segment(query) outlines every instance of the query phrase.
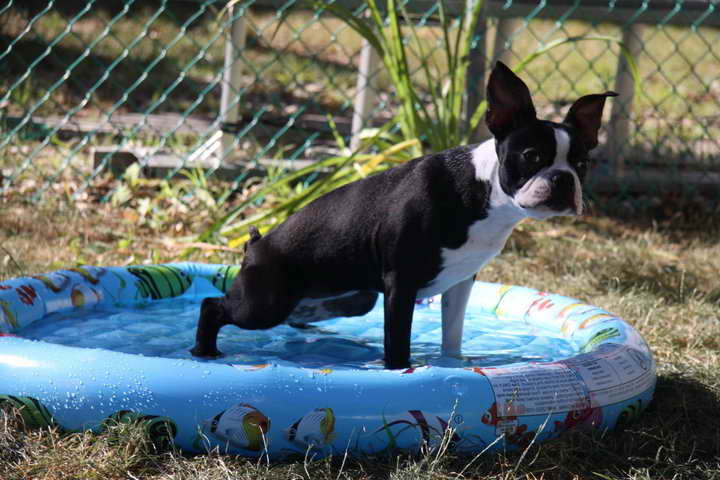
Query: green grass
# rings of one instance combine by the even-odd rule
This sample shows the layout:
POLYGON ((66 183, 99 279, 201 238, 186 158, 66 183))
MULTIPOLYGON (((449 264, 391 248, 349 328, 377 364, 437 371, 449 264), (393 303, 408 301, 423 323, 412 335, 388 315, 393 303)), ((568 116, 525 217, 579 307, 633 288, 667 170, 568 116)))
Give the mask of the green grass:
MULTIPOLYGON (((709 204, 652 201, 656 209, 622 217, 604 211, 605 200, 597 198, 584 218, 522 223, 512 235, 502 255, 480 272, 481 280, 520 284, 580 298, 622 316, 639 330, 651 346, 659 366, 656 398, 637 423, 620 432, 581 433, 532 447, 526 452, 487 454, 475 459, 455 456, 451 452, 356 459, 295 460, 273 463, 217 454, 185 456, 178 452, 157 452, 144 440, 142 431, 126 425, 112 435, 68 434, 45 431, 27 432, 13 419, 0 418, 0 478, 8 480, 31 478, 54 479, 81 478, 205 479, 246 478, 255 480, 296 478, 331 479, 424 479, 485 478, 603 479, 720 478, 720 291, 716 273, 720 270, 720 211, 707 209, 709 204)), ((208 225, 219 213, 199 203, 182 207, 173 195, 159 196, 160 182, 140 182, 130 202, 116 206, 96 203, 106 190, 99 188, 80 201, 69 204, 60 194, 36 206, 26 202, 20 189, 3 198, 0 208, 0 279, 37 273, 82 263, 100 265, 175 261, 184 247, 180 240, 208 225), (144 197, 164 216, 137 213, 144 197)), ((239 253, 201 244, 189 260, 216 262, 239 262, 239 253)), ((206 187, 217 194, 224 186, 211 183, 206 187)), ((229 202, 239 202, 250 192, 243 192, 229 202)))

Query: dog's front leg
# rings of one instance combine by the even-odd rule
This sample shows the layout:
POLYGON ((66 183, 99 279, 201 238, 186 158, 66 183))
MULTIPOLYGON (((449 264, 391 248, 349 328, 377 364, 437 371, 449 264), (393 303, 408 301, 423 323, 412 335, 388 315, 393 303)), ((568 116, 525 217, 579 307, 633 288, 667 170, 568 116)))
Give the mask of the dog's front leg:
POLYGON ((473 276, 454 285, 442 294, 441 308, 442 316, 442 343, 441 352, 443 356, 460 357, 464 319, 467 305, 471 290, 474 283, 475 277, 473 276))
POLYGON ((412 319, 417 291, 416 289, 406 287, 395 278, 385 281, 384 304, 384 343, 386 368, 393 369, 408 368, 410 364, 410 343, 412 319))

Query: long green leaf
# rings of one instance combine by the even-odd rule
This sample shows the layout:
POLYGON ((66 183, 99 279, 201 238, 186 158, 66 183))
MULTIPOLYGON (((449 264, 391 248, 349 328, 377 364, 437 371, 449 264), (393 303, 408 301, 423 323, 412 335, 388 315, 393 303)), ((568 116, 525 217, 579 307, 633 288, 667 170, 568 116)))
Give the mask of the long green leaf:
POLYGON ((224 226, 231 222, 247 208, 261 198, 297 179, 315 172, 324 168, 328 168, 337 163, 341 163, 346 160, 344 157, 332 157, 295 171, 279 179, 272 184, 260 189, 251 195, 242 202, 231 209, 222 217, 216 221, 198 237, 198 241, 208 241, 214 237, 224 226))
MULTIPOLYGON (((460 92, 464 92, 467 87, 467 73, 470 63, 470 54, 475 35, 475 31, 477 27, 481 12, 484 5, 484 0, 476 0, 471 12, 467 13, 463 19, 464 26, 461 31, 462 39, 457 45, 455 54, 458 62, 457 71, 455 75, 457 83, 457 94, 454 99, 453 111, 458 112, 458 118, 462 110, 463 96, 460 92)), ((472 130, 466 125, 464 129, 465 135, 469 135, 472 130)), ((459 124, 455 131, 461 132, 459 124)), ((458 142, 463 138, 459 135, 458 142)), ((460 117, 457 122, 461 122, 460 117)))
MULTIPOLYGON (((373 131, 375 135, 363 140, 361 148, 347 156, 334 157, 283 176, 272 184, 263 187, 232 209, 200 236, 200 240, 208 240, 217 234, 226 235, 233 234, 252 224, 267 229, 321 195, 347 182, 364 177, 367 173, 388 168, 394 163, 418 156, 422 150, 419 142, 403 145, 403 139, 425 138, 435 152, 467 141, 471 132, 477 128, 487 107, 485 100, 476 107, 467 123, 463 121, 464 96, 466 92, 470 57, 475 31, 484 0, 476 0, 471 12, 466 12, 457 22, 457 31, 453 32, 452 19, 448 19, 443 1, 438 3, 442 32, 442 49, 447 65, 446 82, 433 81, 429 62, 421 62, 421 71, 425 77, 430 103, 422 98, 410 74, 409 55, 414 44, 421 59, 427 57, 427 51, 414 25, 403 26, 400 17, 410 18, 403 0, 388 0, 381 10, 377 0, 367 0, 368 16, 357 15, 342 5, 314 0, 308 0, 307 4, 319 12, 326 11, 340 19, 361 36, 377 51, 391 79, 399 105, 399 110, 392 121, 373 131), (326 172, 307 188, 294 194, 273 207, 265 209, 246 219, 235 221, 247 207, 296 180, 319 170, 326 172), (381 150, 379 155, 357 153, 371 145, 381 150), (401 137, 388 136, 388 132, 396 123, 400 125, 401 137), (409 29, 411 42, 406 43, 403 38, 403 29, 409 29), (391 150, 399 145, 403 147, 396 151, 391 150)), ((543 45, 523 59, 513 68, 517 72, 522 71, 528 64, 549 51, 562 45, 585 41, 604 41, 617 44, 628 65, 637 90, 640 82, 637 66, 626 46, 613 37, 594 35, 558 39, 543 45)), ((330 123, 338 144, 343 150, 347 146, 330 123)), ((286 9, 280 23, 287 21, 286 9)), ((234 244, 241 240, 242 236, 233 240, 234 244)), ((435 63, 435 71, 441 72, 435 63)))
POLYGON ((318 171, 327 170, 328 174, 315 181, 312 187, 304 191, 310 193, 321 187, 325 183, 329 182, 337 172, 358 159, 370 159, 374 155, 365 155, 358 153, 366 148, 368 144, 374 144, 376 139, 386 134, 388 130, 392 127, 392 123, 387 123, 377 130, 374 136, 362 142, 358 150, 347 156, 330 157, 293 172, 286 174, 271 184, 260 189, 232 209, 226 214, 215 222, 197 238, 201 241, 208 241, 219 233, 225 234, 237 224, 228 225, 247 208, 261 198, 269 195, 281 187, 298 179, 318 171))
MULTIPOLYGON (((442 101, 442 96, 435 80, 432 76, 427 62, 421 61, 421 68, 425 76, 427 86, 430 91, 430 98, 437 116, 442 109, 441 105, 438 101, 442 101)), ((432 58, 425 49, 422 42, 417 34, 417 30, 414 24, 410 23, 409 27, 411 34, 411 36, 418 49, 417 56, 422 59, 432 58)), ((401 6, 401 10, 405 18, 410 18, 404 3, 401 6)), ((423 115, 426 119, 430 117, 430 113, 424 107, 423 102, 419 102, 423 107, 423 115)), ((440 71, 436 64, 436 71, 440 71)))
MULTIPOLYGON (((457 70, 457 44, 453 47, 450 37, 449 23, 446 14, 443 2, 440 2, 439 8, 440 20, 442 28, 444 42, 443 43, 448 66, 449 90, 448 95, 443 96, 444 108, 442 115, 439 119, 445 135, 450 136, 457 127, 457 117, 460 113, 454 108, 455 104, 456 86, 456 76, 460 74, 457 70)), ((461 38, 461 32, 458 32, 456 39, 461 38)))
MULTIPOLYGON (((308 189, 303 190, 279 205, 230 225, 223 229, 220 233, 225 236, 238 232, 251 224, 261 222, 271 217, 285 218, 291 213, 306 205, 322 195, 348 182, 362 178, 361 174, 353 169, 346 169, 347 164, 358 156, 349 156, 330 173, 312 184, 308 189)), ((406 141, 394 146, 376 155, 363 156, 371 162, 379 156, 392 156, 412 145, 413 141, 406 141)), ((234 239, 230 245, 243 244, 242 240, 234 239)))
POLYGON ((581 36, 574 36, 557 39, 542 46, 535 51, 528 55, 519 62, 513 70, 516 72, 521 72, 530 63, 537 58, 553 49, 565 44, 572 43, 576 43, 586 41, 604 41, 617 44, 620 48, 621 52, 628 64, 632 77, 633 75, 635 89, 640 89, 640 75, 636 64, 629 50, 622 41, 614 37, 601 35, 585 35, 581 36))
POLYGON ((327 11, 336 16, 343 21, 371 44, 371 45, 378 53, 383 57, 385 48, 382 41, 374 31, 367 19, 357 15, 349 9, 337 3, 328 3, 320 1, 310 1, 306 3, 318 11, 327 11))

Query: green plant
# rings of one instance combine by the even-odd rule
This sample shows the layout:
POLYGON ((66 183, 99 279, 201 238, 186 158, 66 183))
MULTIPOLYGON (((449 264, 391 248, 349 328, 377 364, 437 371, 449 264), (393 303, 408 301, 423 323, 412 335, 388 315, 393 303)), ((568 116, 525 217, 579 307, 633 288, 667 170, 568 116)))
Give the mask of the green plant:
MULTIPOLYGON (((364 17, 339 4, 311 0, 307 3, 318 12, 327 11, 340 19, 366 40, 377 52, 391 78, 399 105, 399 111, 394 119, 380 129, 373 130, 357 151, 347 155, 330 158, 295 172, 291 172, 258 190, 215 222, 198 239, 208 241, 235 235, 252 224, 264 232, 313 200, 335 188, 386 168, 399 161, 404 161, 421 155, 424 149, 422 141, 426 142, 430 151, 440 151, 468 142, 486 110, 486 102, 480 102, 466 123, 465 100, 470 53, 483 0, 479 0, 457 20, 447 18, 443 2, 437 2, 437 10, 442 33, 441 50, 447 65, 446 81, 441 83, 434 77, 427 62, 422 62, 420 69, 425 78, 423 84, 429 89, 422 95, 409 67, 408 59, 413 53, 434 63, 434 58, 418 34, 416 26, 411 22, 401 28, 401 19, 411 18, 403 2, 387 0, 387 14, 380 8, 375 0, 368 0, 369 17, 364 17), (285 193, 287 198, 272 203, 240 221, 235 220, 246 208, 269 195, 285 193), (317 172, 323 172, 319 179, 307 188, 294 193, 287 189, 288 184, 317 172), (396 124, 400 126, 402 136, 390 135, 390 130, 396 124), (371 147, 381 153, 373 155, 360 153, 371 147), (410 35, 403 35, 403 27, 410 35)), ((586 41, 601 41, 617 44, 627 60, 637 86, 639 77, 635 63, 626 47, 614 37, 593 35, 561 38, 540 46, 516 65, 514 71, 520 71, 537 58, 562 45, 586 41)), ((329 118, 340 151, 349 152, 345 142, 329 118)), ((246 241, 249 236, 245 233, 228 241, 232 248, 246 241)), ((287 9, 277 27, 289 14, 287 9)))
MULTIPOLYGON (((463 113, 466 80, 472 44, 475 39, 475 29, 484 1, 479 0, 460 19, 452 20, 447 17, 443 2, 437 2, 437 10, 442 31, 441 50, 447 65, 446 82, 438 82, 431 71, 430 61, 436 72, 440 70, 426 44, 421 39, 414 24, 410 22, 404 27, 411 35, 404 36, 401 18, 411 18, 403 2, 388 0, 386 16, 375 0, 368 0, 369 17, 365 18, 339 4, 316 1, 307 2, 319 12, 327 11, 339 18, 364 38, 378 53, 391 79, 399 105, 399 112, 394 121, 399 124, 405 139, 420 138, 427 142, 431 151, 439 151, 467 142, 469 135, 477 126, 484 110, 484 105, 479 105, 470 122, 465 124, 463 113), (407 59, 414 54, 430 62, 423 61, 419 70, 424 75, 423 84, 429 90, 422 96, 407 59)), ((415 149, 416 156, 423 152, 419 143, 415 149)))
MULTIPOLYGON (((402 1, 388 0, 386 16, 375 0, 368 0, 369 17, 365 18, 337 3, 327 4, 318 0, 309 2, 318 12, 327 11, 339 18, 360 35, 376 50, 392 80, 400 110, 396 118, 405 138, 420 138, 427 142, 430 151, 440 151, 468 142, 472 134, 477 128, 487 106, 485 100, 476 106, 474 112, 465 112, 466 83, 472 45, 477 39, 475 32, 484 0, 477 0, 460 18, 453 20, 448 18, 443 1, 436 2, 442 36, 439 44, 448 68, 443 74, 447 81, 439 82, 430 69, 429 63, 433 63, 434 71, 440 70, 426 44, 421 39, 413 22, 406 22, 404 28, 410 35, 404 35, 400 20, 412 18, 402 1), (413 53, 423 60, 419 70, 424 76, 423 82, 415 81, 407 60, 413 53), (421 83, 429 90, 421 96, 419 89, 421 83)), ((635 63, 629 51, 621 41, 611 36, 592 35, 563 37, 541 45, 517 64, 513 70, 519 72, 537 58, 562 45, 587 41, 601 41, 616 44, 628 62, 637 88, 640 77, 635 63)))
MULTIPOLYGON (((304 168, 284 174, 254 191, 201 234, 198 240, 207 241, 222 236, 230 239, 228 243, 230 247, 235 247, 247 241, 249 237, 245 231, 249 225, 254 225, 263 233, 284 220, 290 215, 315 199, 344 184, 363 178, 371 173, 382 170, 406 161, 412 158, 420 142, 415 138, 392 144, 378 153, 366 154, 355 152, 351 154, 331 157, 304 168), (253 214, 240 220, 234 221, 249 207, 262 199, 270 207, 260 208, 253 214), (296 182, 300 182, 309 176, 317 176, 316 180, 303 187, 290 187, 296 182)), ((386 133, 391 124, 387 124, 366 141, 361 148, 376 144, 376 140, 386 133)), ((336 137, 342 150, 348 150, 343 139, 336 132, 336 137)))

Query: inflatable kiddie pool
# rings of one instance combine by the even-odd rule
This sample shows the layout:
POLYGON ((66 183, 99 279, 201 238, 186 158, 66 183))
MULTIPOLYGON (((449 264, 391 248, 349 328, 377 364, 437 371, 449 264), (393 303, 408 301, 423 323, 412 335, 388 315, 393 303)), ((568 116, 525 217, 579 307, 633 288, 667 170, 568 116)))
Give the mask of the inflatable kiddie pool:
POLYGON ((412 341, 413 369, 391 371, 382 368, 382 301, 364 317, 332 319, 302 331, 286 325, 267 331, 245 331, 228 325, 220 332, 219 347, 227 356, 213 361, 200 361, 190 357, 200 302, 204 297, 221 295, 237 273, 237 267, 180 263, 164 265, 125 267, 84 267, 0 282, 0 403, 19 407, 26 421, 34 425, 54 425, 66 431, 105 429, 110 421, 142 421, 157 442, 173 442, 183 450, 201 452, 213 448, 249 456, 299 454, 367 453, 418 448, 424 442, 435 447, 444 434, 457 453, 473 453, 488 448, 521 448, 577 428, 613 428, 636 417, 651 400, 656 380, 654 359, 641 336, 621 319, 601 309, 573 299, 516 286, 476 283, 470 299, 463 338, 464 360, 440 359, 440 301, 434 297, 416 305, 412 341))

